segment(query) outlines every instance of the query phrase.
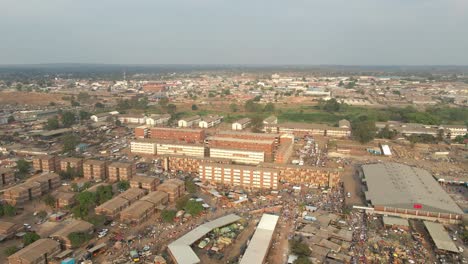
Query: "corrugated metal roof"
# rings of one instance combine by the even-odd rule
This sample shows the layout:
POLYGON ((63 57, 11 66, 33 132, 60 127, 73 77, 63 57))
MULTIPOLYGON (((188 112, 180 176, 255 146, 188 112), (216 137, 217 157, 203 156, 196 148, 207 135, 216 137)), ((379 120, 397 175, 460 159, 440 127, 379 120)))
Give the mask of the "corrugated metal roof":
POLYGON ((383 163, 379 164, 362 165, 365 180, 369 189, 365 194, 367 199, 371 201, 374 206, 377 205, 415 210, 414 205, 421 205, 421 210, 435 212, 458 214, 464 214, 452 199, 441 187, 428 171, 402 164, 394 163, 383 163))
POLYGON ((424 224, 429 233, 437 248, 441 250, 449 251, 458 253, 459 251, 457 247, 450 237, 448 233, 442 224, 426 221, 424 221, 424 224))
POLYGON ((262 263, 268 251, 270 244, 279 216, 268 214, 263 214, 263 215, 252 238, 246 251, 239 264, 255 264, 262 263))

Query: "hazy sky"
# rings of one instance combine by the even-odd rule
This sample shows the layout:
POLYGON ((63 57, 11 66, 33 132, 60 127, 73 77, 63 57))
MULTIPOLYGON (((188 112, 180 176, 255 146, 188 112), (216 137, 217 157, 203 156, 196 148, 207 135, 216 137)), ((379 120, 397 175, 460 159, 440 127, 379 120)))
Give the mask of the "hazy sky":
POLYGON ((89 63, 177 64, 285 64, 408 65, 424 65, 435 64, 468 65, 468 0, 147 0, 0 0, 0 64, 47 63, 66 62, 89 63))

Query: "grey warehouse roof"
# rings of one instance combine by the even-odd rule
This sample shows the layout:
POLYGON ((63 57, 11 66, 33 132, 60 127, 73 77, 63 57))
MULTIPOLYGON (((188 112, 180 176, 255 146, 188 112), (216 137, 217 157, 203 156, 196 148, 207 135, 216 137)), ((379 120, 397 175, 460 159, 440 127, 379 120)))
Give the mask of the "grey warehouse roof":
POLYGON ((426 221, 424 221, 424 224, 436 246, 439 250, 442 250, 454 252, 458 253, 459 251, 457 247, 452 240, 442 224, 426 221))
POLYGON ((378 205, 396 208, 409 209, 414 210, 414 205, 419 203, 422 207, 421 210, 432 212, 448 213, 455 214, 464 214, 461 210, 447 193, 441 187, 428 171, 418 168, 396 163, 383 163, 379 164, 371 164, 362 166, 364 177, 369 190, 365 193, 366 199, 371 201, 374 206, 378 205))
POLYGON ((240 262, 240 264, 253 264, 262 263, 265 258, 267 254, 274 231, 279 218, 279 216, 268 214, 263 214, 261 219, 245 253, 240 262))

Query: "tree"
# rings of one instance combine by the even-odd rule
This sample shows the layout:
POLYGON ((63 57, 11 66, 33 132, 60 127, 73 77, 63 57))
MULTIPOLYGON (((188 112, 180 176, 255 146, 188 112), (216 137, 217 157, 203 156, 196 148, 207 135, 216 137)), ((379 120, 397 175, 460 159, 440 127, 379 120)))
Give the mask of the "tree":
POLYGON ((127 181, 119 181, 117 184, 117 186, 118 190, 123 191, 125 191, 129 189, 130 187, 130 183, 127 181))
POLYGON ((169 99, 166 97, 162 97, 164 98, 159 99, 159 104, 162 108, 166 108, 169 102, 169 99))
POLYGON ((455 142, 461 144, 463 143, 465 139, 468 139, 468 134, 466 134, 463 136, 459 135, 455 137, 457 138, 454 139, 455 142))
POLYGON ((295 264, 312 264, 312 263, 308 257, 304 256, 300 256, 292 263, 295 264))
POLYGON ((12 245, 14 246, 10 246, 6 248, 5 247, 4 253, 6 256, 10 256, 17 252, 19 250, 16 246, 12 245))
POLYGON ((80 106, 80 103, 76 101, 72 100, 71 101, 71 106, 74 107, 80 106))
POLYGON ((184 206, 185 211, 193 216, 196 216, 200 214, 204 209, 201 202, 198 202, 194 200, 189 200, 186 204, 185 208, 184 206))
POLYGON ((99 186, 96 191, 97 201, 98 204, 101 204, 109 200, 113 197, 112 186, 110 185, 106 185, 108 186, 99 186))
POLYGON ((363 121, 358 121, 353 123, 352 126, 352 134, 355 139, 362 143, 366 143, 369 142, 375 138, 376 132, 377 129, 375 125, 375 122, 371 120, 365 120, 363 121))
POLYGON ((10 115, 7 120, 8 123, 10 124, 14 122, 15 122, 15 120, 14 116, 10 115))
POLYGON ((79 113, 79 117, 81 121, 88 120, 90 117, 91 115, 92 114, 86 111, 81 110, 79 113))
POLYGON ((196 104, 192 104, 191 109, 194 111, 198 110, 198 106, 196 104))
POLYGON ((344 86, 344 84, 342 80, 341 80, 338 85, 340 87, 344 86))
POLYGON ((47 216, 47 212, 43 210, 42 210, 38 212, 37 217, 41 219, 45 219, 47 216))
POLYGON ((52 208, 55 208, 56 204, 57 201, 56 201, 55 197, 51 196, 53 195, 48 194, 43 197, 43 199, 44 203, 48 206, 52 208))
POLYGON ((239 109, 238 105, 234 103, 231 103, 230 106, 229 105, 231 111, 233 112, 237 112, 239 109))
POLYGON ((311 253, 311 251, 309 247, 305 244, 299 241, 293 240, 292 240, 290 244, 291 250, 292 253, 299 256, 309 256, 311 253))
POLYGON ((122 122, 120 120, 116 119, 115 122, 116 127, 117 126, 121 126, 122 124, 122 122))
POLYGON ((21 159, 16 162, 16 166, 19 173, 24 175, 25 174, 29 173, 29 172, 31 168, 31 163, 26 161, 25 159, 21 159))
POLYGON ((186 196, 180 197, 176 202, 176 207, 179 211, 180 210, 184 209, 189 200, 189 198, 186 194, 186 196))
POLYGON ((255 97, 252 99, 254 102, 259 102, 261 100, 262 96, 259 95, 255 97))
POLYGON ((263 118, 259 115, 257 115, 252 118, 251 119, 251 129, 252 131, 257 133, 262 131, 263 127, 263 118))
POLYGON ((192 194, 196 192, 196 186, 192 179, 187 179, 185 182, 185 186, 187 191, 192 194))
POLYGON ((76 116, 73 112, 67 111, 62 114, 62 123, 64 127, 69 127, 76 123, 76 116))
POLYGON ((57 116, 50 118, 47 120, 47 123, 45 127, 48 130, 54 130, 59 128, 59 121, 57 116))
POLYGON ((89 100, 91 96, 86 92, 80 92, 77 97, 78 100, 81 101, 85 101, 89 100))
POLYGON ((105 107, 104 104, 100 103, 102 102, 98 102, 95 104, 95 108, 104 108, 105 107))
POLYGON ((176 109, 177 109, 176 105, 172 104, 168 104, 170 105, 167 105, 167 112, 172 115, 176 113, 176 109))
POLYGON ((390 129, 388 125, 386 125, 383 129, 378 132, 377 137, 382 138, 388 139, 392 139, 396 136, 398 132, 396 130, 390 129))
POLYGON ((16 211, 17 211, 16 207, 13 206, 9 204, 5 204, 1 207, 3 207, 3 215, 10 217, 12 217, 16 215, 16 211))
POLYGON ((73 232, 68 235, 68 239, 69 239, 73 248, 77 248, 81 246, 85 243, 89 241, 92 237, 91 235, 84 232, 73 232))
POLYGON ((332 99, 325 101, 321 101, 319 107, 320 105, 320 108, 328 112, 337 112, 341 110, 342 108, 342 104, 338 102, 335 98, 332 98, 332 99))
POLYGON ((272 103, 270 102, 266 104, 264 108, 264 111, 267 112, 271 112, 275 111, 275 105, 272 103))
POLYGON ((62 137, 63 148, 63 152, 70 152, 74 151, 79 142, 78 138, 75 135, 71 134, 67 134, 62 137))
POLYGON ((172 210, 168 210, 164 209, 161 213, 161 216, 163 221, 168 223, 172 223, 173 222, 176 215, 176 211, 172 210))
POLYGON ((23 237, 23 243, 25 247, 31 244, 40 239, 40 236, 37 234, 33 232, 27 232, 23 237))
POLYGON ((247 100, 245 104, 244 105, 245 110, 249 112, 256 112, 260 111, 261 107, 262 106, 257 103, 255 103, 255 101, 251 99, 252 100, 247 100))

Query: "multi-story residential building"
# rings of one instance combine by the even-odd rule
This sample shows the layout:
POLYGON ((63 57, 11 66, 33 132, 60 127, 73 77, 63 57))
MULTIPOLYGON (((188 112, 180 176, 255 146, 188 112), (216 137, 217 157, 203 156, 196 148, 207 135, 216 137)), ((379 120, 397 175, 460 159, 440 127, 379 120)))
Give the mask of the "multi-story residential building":
POLYGON ((155 115, 150 115, 150 116, 146 118, 146 125, 151 126, 155 126, 160 125, 167 124, 171 117, 171 115, 167 114, 157 115, 159 114, 153 114, 155 115))
POLYGON ((131 153, 138 154, 152 155, 156 155, 157 151, 156 146, 157 145, 156 140, 152 139, 137 139, 139 140, 132 141, 130 144, 131 153))
POLYGON ((235 149, 247 150, 254 151, 260 151, 265 153, 265 161, 269 162, 273 161, 274 154, 276 146, 275 140, 269 139, 257 140, 236 138, 215 136, 213 136, 206 139, 210 148, 235 149))
POLYGON ((0 188, 6 187, 6 186, 11 184, 14 183, 15 180, 14 173, 13 169, 9 168, 0 168, 0 188))
POLYGON ((45 239, 40 239, 25 247, 8 257, 8 264, 27 264, 48 263, 52 262, 53 258, 58 255, 61 251, 61 247, 60 243, 52 239, 44 238, 45 239))
POLYGON ((298 123, 289 122, 285 123, 269 125, 265 125, 263 130, 267 133, 279 133, 284 134, 282 133, 292 134, 297 137, 302 137, 306 135, 319 136, 342 137, 349 137, 351 134, 351 129, 349 128, 334 127, 326 125, 320 124, 312 124, 298 123))
POLYGON ((159 178, 141 175, 135 175, 130 181, 130 187, 133 188, 137 188, 144 189, 150 192, 155 191, 157 186, 160 182, 159 178))
POLYGON ((238 120, 232 124, 232 130, 239 131, 244 129, 251 123, 251 119, 249 118, 243 118, 239 120, 238 120))
POLYGON ((60 170, 63 171, 67 171, 68 168, 73 168, 77 170, 82 170, 83 166, 83 159, 79 158, 74 158, 70 157, 68 158, 64 158, 60 160, 60 170))
POLYGON ((52 172, 61 170, 60 169, 60 161, 57 157, 49 155, 38 155, 40 156, 35 156, 33 159, 33 167, 35 171, 52 172))
POLYGON ((110 182, 111 182, 124 181, 122 180, 128 181, 135 176, 136 172, 136 168, 134 163, 115 162, 108 165, 108 178, 110 182))
POLYGON ((178 127, 192 127, 198 124, 201 120, 200 116, 196 115, 197 116, 187 117, 189 118, 180 119, 178 122, 178 127))
POLYGON ((438 129, 444 129, 446 132, 446 137, 449 138, 453 139, 457 137, 458 136, 464 136, 468 133, 467 128, 466 126, 460 125, 442 125, 438 127, 440 128, 438 129))
POLYGON ((145 116, 137 115, 120 115, 119 117, 118 115, 118 120, 123 124, 146 124, 146 118, 145 116))
POLYGON ((199 168, 199 178, 205 181, 235 186, 241 186, 245 188, 261 188, 278 189, 278 170, 269 168, 258 167, 216 163, 202 162, 199 168))
POLYGON ((165 141, 160 141, 156 144, 157 154, 158 155, 180 155, 196 157, 204 157, 205 155, 205 148, 203 144, 192 144, 174 143, 169 141, 163 142, 165 141))
POLYGON ((199 123, 199 127, 202 128, 210 128, 215 126, 221 123, 223 117, 221 116, 216 116, 218 115, 214 116, 204 117, 199 123))
POLYGON ((94 122, 104 122, 108 120, 113 116, 109 113, 101 113, 99 114, 93 115, 89 118, 94 122))
POLYGON ((100 181, 105 180, 107 177, 107 161, 93 160, 89 159, 91 160, 86 160, 83 164, 83 174, 84 178, 91 180, 100 181))
POLYGON ((258 164, 265 161, 265 151, 251 151, 239 149, 211 148, 209 149, 211 159, 212 158, 220 158, 227 159, 231 160, 236 163, 249 164, 258 164))
POLYGON ((45 173, 38 176, 29 179, 23 183, 10 188, 4 191, 4 200, 9 204, 17 206, 24 206, 25 203, 39 197, 44 194, 60 186, 60 178, 58 174, 52 173, 45 173))
POLYGON ((169 179, 164 182, 158 186, 157 185, 157 190, 160 191, 167 193, 168 195, 169 202, 174 202, 185 194, 185 184, 183 181, 176 179, 169 179))
POLYGON ((203 142, 205 138, 205 131, 202 129, 194 129, 174 128, 156 127, 150 128, 146 126, 142 126, 135 128, 135 138, 146 138, 168 140, 173 140, 187 142, 203 142))

